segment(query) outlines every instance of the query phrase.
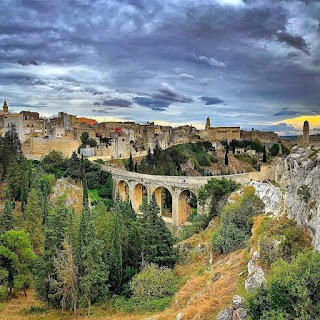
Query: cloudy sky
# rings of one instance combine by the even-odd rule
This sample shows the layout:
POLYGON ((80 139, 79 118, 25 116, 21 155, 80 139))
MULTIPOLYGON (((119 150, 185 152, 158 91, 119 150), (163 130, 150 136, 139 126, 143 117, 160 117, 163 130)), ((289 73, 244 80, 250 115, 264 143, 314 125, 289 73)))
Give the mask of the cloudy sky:
POLYGON ((1 0, 0 15, 0 99, 6 99, 12 111, 31 110, 49 116, 60 111, 106 120, 158 121, 159 123, 204 125, 205 119, 209 114, 213 126, 239 125, 243 128, 273 129, 283 134, 300 133, 301 122, 308 118, 314 133, 320 131, 320 1, 316 0, 153 0, 106 0, 102 1, 30 0, 1 0))

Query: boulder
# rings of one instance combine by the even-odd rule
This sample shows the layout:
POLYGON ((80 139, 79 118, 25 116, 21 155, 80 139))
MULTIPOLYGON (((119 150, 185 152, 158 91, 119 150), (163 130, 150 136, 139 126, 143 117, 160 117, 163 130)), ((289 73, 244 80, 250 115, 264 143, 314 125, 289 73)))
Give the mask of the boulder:
POLYGON ((220 272, 216 272, 218 273, 214 273, 216 274, 212 277, 211 282, 211 283, 215 282, 221 277, 221 273, 220 272))
POLYGON ((243 308, 239 308, 236 312, 236 314, 239 320, 246 320, 248 316, 248 314, 247 310, 243 308))
POLYGON ((236 309, 243 308, 245 300, 244 298, 238 295, 235 295, 233 298, 233 304, 232 304, 234 309, 236 309))
POLYGON ((233 317, 234 311, 232 307, 229 307, 219 313, 217 317, 217 320, 233 320, 233 317))

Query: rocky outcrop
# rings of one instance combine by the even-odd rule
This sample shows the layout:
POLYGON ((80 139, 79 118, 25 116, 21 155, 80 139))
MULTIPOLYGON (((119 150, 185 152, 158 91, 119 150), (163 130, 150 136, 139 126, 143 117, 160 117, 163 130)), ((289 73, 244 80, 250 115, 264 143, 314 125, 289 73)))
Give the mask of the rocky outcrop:
POLYGON ((247 319, 247 310, 244 308, 245 302, 244 298, 236 294, 233 298, 233 302, 232 307, 229 307, 219 313, 217 317, 217 320, 243 320, 247 319))
POLYGON ((320 154, 319 150, 295 148, 291 154, 285 159, 285 169, 284 173, 287 177, 288 185, 285 196, 284 201, 285 210, 288 216, 296 220, 298 224, 304 226, 308 229, 313 240, 313 244, 316 250, 320 251, 320 154))
POLYGON ((260 182, 252 181, 249 185, 253 186, 255 188, 255 192, 258 197, 262 200, 265 206, 265 213, 271 213, 275 215, 278 215, 282 213, 283 203, 283 195, 280 188, 273 185, 271 182, 267 181, 260 182))
POLYGON ((245 282, 245 288, 247 292, 250 292, 254 290, 263 286, 266 282, 266 281, 263 269, 259 266, 258 267, 257 262, 260 258, 260 254, 256 251, 254 251, 252 255, 252 259, 248 261, 248 278, 245 282))

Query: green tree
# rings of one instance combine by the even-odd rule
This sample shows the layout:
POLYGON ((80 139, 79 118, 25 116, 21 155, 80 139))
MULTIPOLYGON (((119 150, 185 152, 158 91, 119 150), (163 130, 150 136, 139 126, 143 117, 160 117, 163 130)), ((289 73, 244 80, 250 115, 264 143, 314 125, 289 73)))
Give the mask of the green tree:
POLYGON ((0 216, 0 234, 1 234, 14 228, 15 220, 13 213, 13 203, 7 200, 6 200, 2 214, 0 216))
POLYGON ((28 198, 25 214, 24 229, 29 235, 34 251, 38 254, 40 254, 42 249, 44 238, 43 230, 42 226, 43 220, 43 209, 41 205, 41 199, 39 199, 39 194, 34 187, 29 193, 28 198))
POLYGON ((278 155, 280 150, 279 146, 280 145, 276 143, 274 144, 273 144, 269 150, 271 155, 272 156, 274 157, 278 155))
POLYGON ((72 239, 74 235, 72 233, 72 228, 75 223, 74 218, 74 214, 63 205, 60 204, 50 209, 45 223, 44 230, 45 241, 44 239, 44 254, 38 259, 34 273, 35 277, 35 289, 38 297, 56 307, 60 306, 60 302, 57 284, 58 282, 58 274, 54 264, 54 262, 57 257, 57 253, 59 250, 63 250, 64 243, 66 239, 72 239))
POLYGON ((267 161, 266 147, 264 145, 263 150, 263 163, 266 163, 267 161))
POLYGON ((142 243, 142 252, 144 260, 149 263, 154 263, 161 266, 173 267, 177 259, 177 250, 173 248, 174 240, 172 235, 161 216, 159 216, 160 209, 156 201, 155 195, 153 194, 149 205, 145 204, 141 207, 143 214, 143 218, 141 219, 140 228, 142 243))
POLYGON ((19 162, 24 159, 24 155, 23 155, 21 143, 15 127, 14 125, 10 125, 12 126, 6 132, 4 136, 5 137, 0 137, 0 161, 2 164, 3 170, 2 174, 2 178, 6 177, 7 172, 10 165, 15 161, 19 162))
POLYGON ((23 289, 26 297, 26 290, 30 285, 32 280, 31 269, 32 264, 35 259, 35 256, 32 250, 31 244, 27 234, 22 230, 16 231, 11 229, 0 236, 0 293, 5 291, 1 290, 1 286, 7 287, 11 295, 13 289, 23 289))
POLYGON ((105 299, 108 292, 108 282, 109 272, 107 267, 102 258, 101 242, 97 240, 93 216, 89 208, 86 200, 84 198, 84 202, 78 234, 78 244, 76 258, 77 256, 77 261, 79 280, 79 291, 80 305, 88 310, 88 315, 90 315, 91 305, 94 302, 105 299))
POLYGON ((225 165, 228 166, 229 164, 229 160, 228 156, 229 150, 229 145, 226 146, 225 155, 225 165))
POLYGON ((134 170, 134 165, 132 157, 132 153, 130 151, 129 164, 129 169, 132 173, 134 170))
POLYGON ((89 133, 87 132, 82 132, 81 137, 80 135, 80 139, 83 145, 86 145, 88 143, 89 137, 89 133))
POLYGON ((81 179, 82 173, 82 166, 81 161, 77 155, 76 152, 73 152, 68 162, 68 166, 64 174, 65 176, 69 176, 73 178, 74 179, 81 179))

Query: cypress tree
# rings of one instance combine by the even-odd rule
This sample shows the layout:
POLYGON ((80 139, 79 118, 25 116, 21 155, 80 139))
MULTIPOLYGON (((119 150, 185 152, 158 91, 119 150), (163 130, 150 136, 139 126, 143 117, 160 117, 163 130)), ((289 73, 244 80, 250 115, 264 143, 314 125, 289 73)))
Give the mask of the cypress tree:
POLYGON ((101 242, 96 238, 96 231, 92 213, 89 208, 88 201, 86 180, 84 176, 83 206, 80 224, 78 234, 78 243, 76 256, 78 269, 79 283, 79 292, 80 304, 83 308, 87 308, 88 314, 90 317, 91 304, 99 300, 103 300, 106 296, 108 292, 108 281, 109 273, 107 267, 102 258, 101 242))
POLYGON ((264 145, 263 150, 263 163, 266 163, 267 161, 266 148, 264 145))
POLYGON ((7 200, 6 200, 2 214, 0 216, 0 234, 13 229, 14 227, 15 217, 14 219, 13 212, 13 203, 7 200))
POLYGON ((140 229, 142 241, 142 251, 143 257, 147 263, 155 263, 160 266, 173 267, 177 259, 177 251, 173 248, 174 240, 172 235, 161 216, 159 216, 160 209, 156 201, 155 195, 153 194, 149 205, 143 204, 141 207, 143 214, 143 219, 141 220, 140 229))
POLYGON ((43 220, 43 212, 42 207, 40 203, 39 198, 37 191, 33 188, 29 193, 26 207, 24 229, 29 234, 30 240, 34 249, 36 253, 40 253, 43 243, 44 238, 42 226, 43 220))
POLYGON ((228 166, 229 164, 228 151, 229 153, 229 147, 227 144, 226 148, 225 157, 225 165, 228 166))
POLYGON ((130 151, 129 164, 129 169, 132 173, 134 170, 134 165, 132 157, 132 153, 130 151))
POLYGON ((63 205, 61 205, 50 210, 45 221, 44 232, 45 239, 44 242, 44 254, 37 262, 35 270, 35 289, 38 297, 56 307, 59 307, 60 301, 56 284, 58 277, 54 264, 54 259, 55 261, 57 251, 63 250, 63 245, 66 239, 71 237, 71 229, 73 221, 73 217, 71 211, 63 205))

